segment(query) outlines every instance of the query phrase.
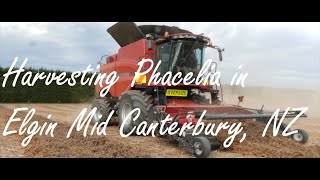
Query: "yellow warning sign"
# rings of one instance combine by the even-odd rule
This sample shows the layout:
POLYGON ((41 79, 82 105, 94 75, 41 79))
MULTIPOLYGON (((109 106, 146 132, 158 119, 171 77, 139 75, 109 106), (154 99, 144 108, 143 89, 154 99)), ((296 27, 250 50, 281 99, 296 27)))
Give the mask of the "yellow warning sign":
POLYGON ((142 84, 146 83, 146 75, 138 75, 136 79, 136 83, 138 84, 142 84))

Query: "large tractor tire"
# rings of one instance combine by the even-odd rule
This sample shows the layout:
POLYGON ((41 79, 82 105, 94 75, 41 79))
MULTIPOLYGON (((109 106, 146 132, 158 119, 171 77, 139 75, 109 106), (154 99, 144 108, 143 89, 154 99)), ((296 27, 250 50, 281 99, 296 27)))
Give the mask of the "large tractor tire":
MULTIPOLYGON (((154 118, 151 118, 152 114, 154 110, 153 106, 154 105, 149 103, 152 97, 151 95, 148 95, 143 92, 136 90, 131 90, 122 94, 119 100, 117 107, 118 122, 119 128, 124 123, 125 119, 128 115, 133 109, 138 108, 140 109, 140 114, 138 118, 134 121, 133 122, 133 117, 135 117, 136 113, 131 114, 134 116, 130 116, 123 126, 123 133, 127 134, 131 132, 134 127, 139 125, 141 122, 146 121, 148 126, 154 121, 154 118)), ((137 132, 133 132, 134 136, 137 132)))
MULTIPOLYGON (((95 106, 97 109, 97 111, 95 113, 91 122, 92 122, 92 124, 98 123, 105 122, 108 118, 113 109, 111 106, 111 102, 107 102, 109 101, 106 99, 95 99, 94 103, 93 101, 92 110, 95 106)), ((112 124, 114 123, 111 119, 108 124, 112 124)))

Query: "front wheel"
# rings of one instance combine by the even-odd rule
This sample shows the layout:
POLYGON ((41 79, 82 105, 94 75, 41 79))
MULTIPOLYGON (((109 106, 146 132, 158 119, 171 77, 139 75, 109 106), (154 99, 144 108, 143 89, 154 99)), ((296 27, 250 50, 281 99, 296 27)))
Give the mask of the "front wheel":
POLYGON ((298 132, 292 135, 292 138, 293 140, 302 144, 305 144, 308 140, 308 134, 305 130, 301 129, 297 129, 298 132))
MULTIPOLYGON (((148 95, 144 92, 143 92, 136 90, 131 90, 122 94, 120 98, 119 97, 119 102, 117 114, 118 115, 119 127, 123 126, 123 132, 127 134, 128 133, 132 131, 134 127, 145 121, 148 127, 153 121, 154 120, 148 116, 150 115, 153 105, 149 103, 152 95, 148 95), (136 121, 133 121, 133 117, 135 117, 136 113, 134 113, 130 116, 129 116, 132 110, 136 109, 136 108, 140 109, 140 113, 139 117, 137 117, 136 121)), ((134 135, 137 132, 133 132, 134 135)))
POLYGON ((195 137, 192 145, 193 147, 194 156, 197 158, 205 158, 209 156, 211 152, 211 145, 208 139, 204 137, 195 137))

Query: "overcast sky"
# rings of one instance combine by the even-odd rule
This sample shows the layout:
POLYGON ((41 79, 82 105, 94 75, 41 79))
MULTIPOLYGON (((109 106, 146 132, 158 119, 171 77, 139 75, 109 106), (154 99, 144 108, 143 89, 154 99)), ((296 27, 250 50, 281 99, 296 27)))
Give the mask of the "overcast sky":
MULTIPOLYGON (((225 48, 224 57, 224 61, 219 63, 219 69, 223 83, 229 83, 238 66, 243 65, 242 71, 250 73, 245 83, 247 86, 254 85, 263 85, 277 87, 314 89, 320 88, 320 23, 209 23, 196 23, 176 22, 172 23, 166 22, 148 23, 144 22, 137 25, 148 24, 173 25, 199 34, 203 33, 208 37, 214 40, 214 43, 225 48)), ((72 71, 85 69, 89 63, 93 65, 97 63, 102 55, 108 55, 116 53, 119 47, 118 45, 105 30, 115 23, 103 23, 58 23, 54 23, 0 23, 0 65, 5 67, 10 66, 14 58, 18 55, 20 62, 25 58, 29 58, 27 66, 37 68, 42 67, 50 69, 55 69, 68 70, 72 71)), ((214 51, 209 50, 208 54, 213 55, 214 51)))

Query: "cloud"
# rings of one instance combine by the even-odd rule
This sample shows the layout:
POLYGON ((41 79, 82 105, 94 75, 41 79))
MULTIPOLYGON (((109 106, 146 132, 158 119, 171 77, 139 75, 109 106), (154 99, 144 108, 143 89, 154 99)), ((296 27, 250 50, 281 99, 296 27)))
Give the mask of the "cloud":
MULTIPOLYGON (((207 36, 213 39, 216 44, 225 48, 224 57, 224 61, 219 63, 219 69, 222 73, 222 80, 226 83, 230 82, 233 75, 237 70, 238 65, 243 65, 242 71, 250 73, 246 82, 249 85, 263 85, 281 87, 311 88, 313 89, 320 88, 320 23, 243 23, 223 22, 219 23, 173 22, 138 22, 137 25, 148 24, 161 24, 180 27, 191 31, 198 34, 203 33, 207 36)), ((49 69, 74 70, 84 69, 89 64, 95 65, 103 55, 109 55, 117 53, 119 46, 105 30, 115 23, 91 23, 87 22, 79 23, 0 23, 0 66, 10 66, 14 58, 18 56, 21 60, 25 58, 29 58, 28 66, 37 67, 44 67, 49 69)), ((207 52, 208 58, 213 57, 217 60, 217 53, 211 50, 207 52)))

